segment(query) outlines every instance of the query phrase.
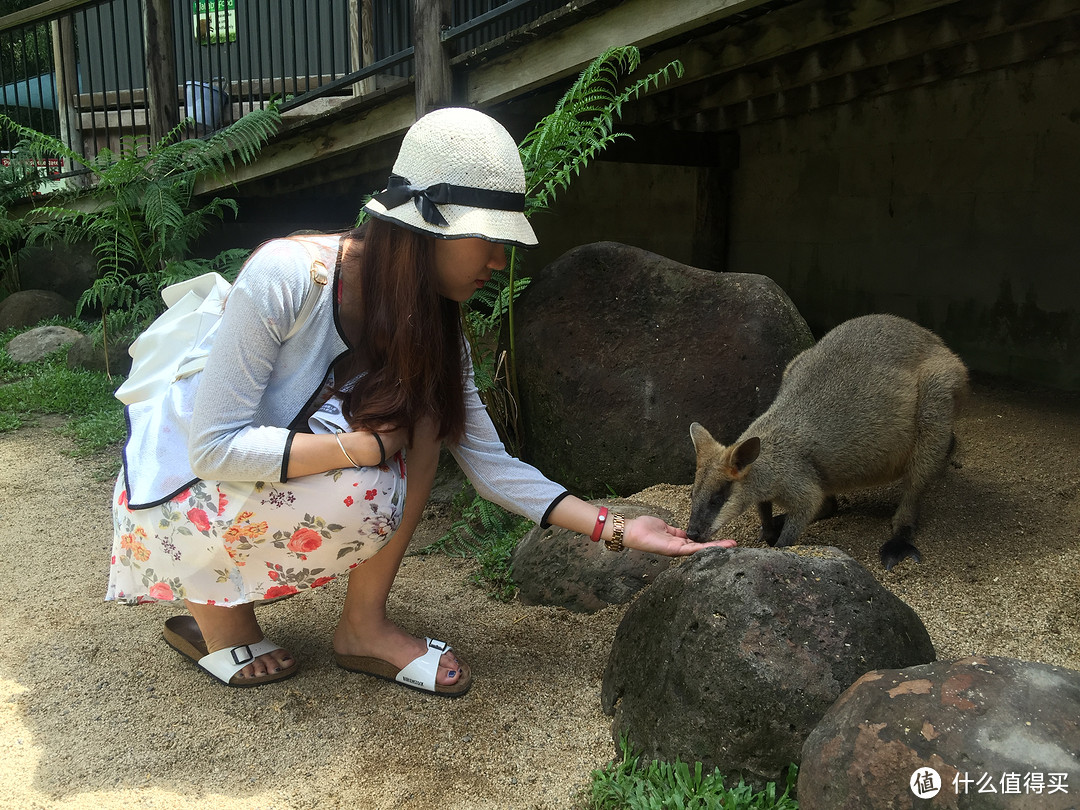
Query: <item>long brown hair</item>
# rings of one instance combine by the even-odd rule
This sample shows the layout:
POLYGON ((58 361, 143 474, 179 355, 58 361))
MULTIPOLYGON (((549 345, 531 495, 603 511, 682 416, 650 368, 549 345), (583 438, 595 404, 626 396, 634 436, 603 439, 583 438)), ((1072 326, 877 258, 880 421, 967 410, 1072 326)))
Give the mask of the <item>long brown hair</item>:
POLYGON ((335 376, 338 387, 366 371, 349 391, 340 391, 350 423, 363 429, 408 428, 411 442, 412 430, 420 419, 431 416, 439 427, 439 437, 456 443, 464 433, 465 411, 463 393, 463 337, 459 304, 438 294, 434 258, 436 238, 419 234, 373 217, 349 236, 362 239, 363 247, 355 277, 345 275, 360 287, 354 310, 346 313, 349 339, 357 349, 335 376))

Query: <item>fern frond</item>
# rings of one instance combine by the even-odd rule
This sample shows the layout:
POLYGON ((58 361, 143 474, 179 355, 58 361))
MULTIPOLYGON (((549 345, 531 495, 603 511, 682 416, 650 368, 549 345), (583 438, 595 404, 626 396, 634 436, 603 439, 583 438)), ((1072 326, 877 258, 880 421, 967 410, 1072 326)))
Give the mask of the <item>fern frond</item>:
POLYGON ((590 63, 556 104, 553 112, 540 121, 519 145, 526 172, 528 214, 546 209, 593 158, 619 138, 630 136, 615 131, 615 120, 621 116, 623 105, 663 81, 667 82, 671 74, 682 75, 682 65, 677 60, 620 89, 621 76, 635 71, 640 64, 640 52, 633 46, 610 48, 590 63))
POLYGON ((461 516, 440 539, 422 549, 420 553, 426 554, 439 552, 458 557, 475 558, 479 569, 470 576, 470 580, 489 589, 489 595, 504 602, 512 599, 517 589, 511 576, 510 565, 511 554, 527 531, 533 526, 531 521, 512 514, 478 496, 470 486, 466 486, 455 500, 455 505, 461 509, 461 516))
POLYGON ((199 155, 219 173, 224 173, 226 165, 235 166, 237 160, 245 164, 253 160, 263 146, 277 133, 281 120, 278 104, 272 101, 265 109, 252 110, 227 128, 216 132, 205 142, 207 149, 199 155))
POLYGON ((494 356, 494 351, 489 350, 480 353, 475 356, 474 369, 474 382, 482 399, 484 399, 487 392, 494 390, 497 381, 495 375, 491 372, 492 362, 488 359, 494 356))
MULTIPOLYGON (((192 198, 198 179, 209 174, 223 175, 229 166, 250 162, 277 131, 281 120, 276 102, 264 109, 253 111, 207 139, 184 139, 188 122, 182 122, 155 142, 145 137, 122 136, 115 152, 104 148, 92 159, 82 158, 54 137, 27 128, 0 114, 0 128, 7 128, 19 138, 19 148, 29 157, 59 157, 87 168, 95 180, 90 188, 73 187, 53 196, 51 205, 35 207, 18 222, 26 244, 88 241, 92 244, 99 276, 79 300, 77 312, 93 306, 104 310, 106 323, 136 325, 157 314, 162 305, 157 290, 172 271, 169 264, 188 255, 192 244, 207 230, 209 224, 239 210, 235 200, 218 198, 198 207, 192 198)), ((5 194, 0 176, 0 195, 5 194)))
MULTIPOLYGON (((511 297, 510 273, 508 269, 493 272, 491 281, 469 299, 466 310, 473 315, 472 323, 477 329, 477 336, 481 337, 498 328, 509 312, 511 297)), ((513 298, 515 299, 522 294, 531 282, 530 277, 518 277, 513 280, 513 298)))
POLYGON ((182 261, 169 261, 157 285, 157 291, 166 286, 201 275, 208 272, 217 272, 230 281, 234 281, 243 264, 253 251, 250 249, 228 249, 210 259, 190 259, 182 261))
POLYGON ((143 212, 147 229, 151 232, 153 238, 163 238, 167 233, 177 230, 185 222, 185 212, 180 200, 166 187, 159 184, 154 184, 147 188, 142 198, 143 212))
POLYGON ((437 551, 453 556, 468 556, 477 552, 486 544, 494 542, 502 535, 514 533, 523 519, 484 499, 472 492, 474 498, 462 511, 460 518, 453 522, 446 533, 436 541, 422 549, 422 553, 431 553, 437 551))

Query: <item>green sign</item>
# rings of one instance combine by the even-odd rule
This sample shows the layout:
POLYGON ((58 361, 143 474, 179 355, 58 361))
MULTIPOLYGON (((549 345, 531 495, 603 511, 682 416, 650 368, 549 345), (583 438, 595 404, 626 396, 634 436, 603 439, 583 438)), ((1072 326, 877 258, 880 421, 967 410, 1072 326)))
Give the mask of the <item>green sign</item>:
POLYGON ((236 0, 193 0, 194 29, 196 40, 201 44, 205 45, 237 41, 236 0))

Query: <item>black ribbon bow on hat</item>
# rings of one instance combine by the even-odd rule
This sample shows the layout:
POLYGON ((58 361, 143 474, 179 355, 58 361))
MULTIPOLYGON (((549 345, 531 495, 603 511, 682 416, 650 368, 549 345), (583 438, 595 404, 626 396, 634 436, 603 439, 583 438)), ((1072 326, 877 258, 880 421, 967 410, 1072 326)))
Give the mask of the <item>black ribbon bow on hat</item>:
POLYGON ((436 206, 450 204, 498 210, 524 212, 525 194, 440 183, 422 187, 412 185, 408 179, 397 175, 390 175, 386 190, 372 197, 388 210, 398 207, 412 199, 424 220, 430 224, 448 228, 448 223, 436 206))

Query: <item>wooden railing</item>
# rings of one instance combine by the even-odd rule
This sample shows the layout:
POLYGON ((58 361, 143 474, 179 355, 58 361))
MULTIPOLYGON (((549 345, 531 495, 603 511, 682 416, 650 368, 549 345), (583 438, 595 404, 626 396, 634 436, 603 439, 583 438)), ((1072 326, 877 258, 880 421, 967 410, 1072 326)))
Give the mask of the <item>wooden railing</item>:
MULTIPOLYGON (((191 119, 191 136, 204 135, 277 98, 286 118, 322 112, 413 80, 418 114, 444 103, 450 98, 452 57, 468 48, 476 48, 565 4, 559 0, 282 0, 233 5, 231 0, 204 0, 193 9, 190 0, 51 0, 0 19, 0 98, 4 113, 30 127, 58 136, 76 153, 92 159, 105 146, 115 151, 125 137, 159 139, 185 119, 191 119)), ((11 133, 2 133, 0 148, 12 149, 11 133)))

